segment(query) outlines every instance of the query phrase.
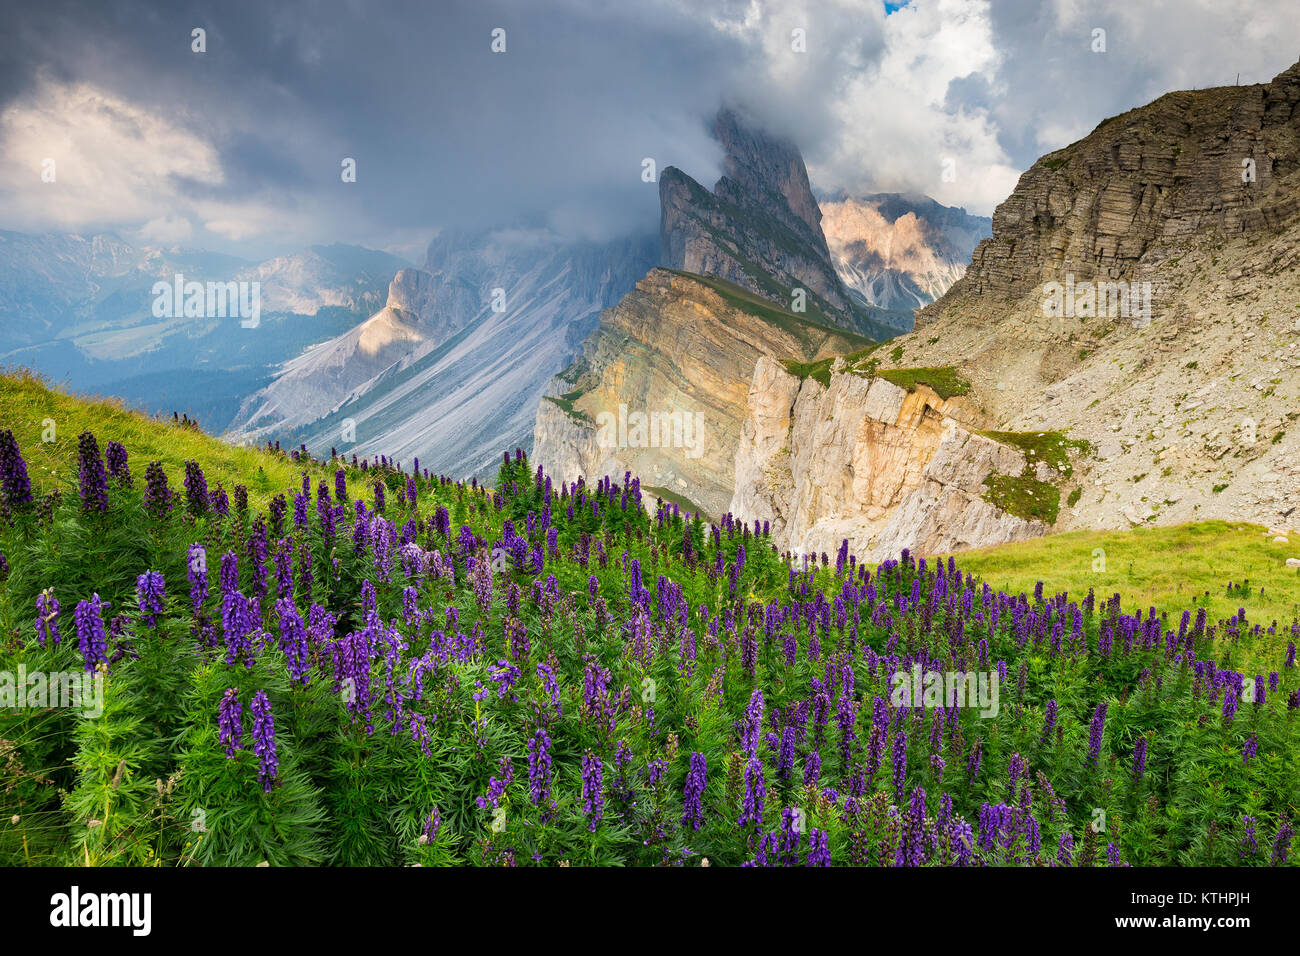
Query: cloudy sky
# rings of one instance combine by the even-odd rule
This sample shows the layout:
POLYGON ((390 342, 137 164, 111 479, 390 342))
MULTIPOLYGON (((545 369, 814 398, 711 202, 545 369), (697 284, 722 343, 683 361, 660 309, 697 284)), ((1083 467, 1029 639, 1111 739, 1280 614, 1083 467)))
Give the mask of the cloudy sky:
POLYGON ((679 166, 711 187, 721 165, 704 121, 723 103, 740 104, 801 146, 817 190, 918 192, 988 215, 1035 158, 1085 135, 1101 120, 1176 89, 1266 81, 1300 58, 1300 37, 1291 0, 911 0, 904 5, 871 0, 636 0, 312 0, 278 3, 232 0, 19 0, 7 4, 0 40, 0 228, 24 231, 113 231, 133 242, 224 250, 259 258, 318 242, 356 242, 421 258, 422 245, 440 228, 542 220, 565 235, 608 236, 656 228, 657 188, 642 181, 642 160, 679 166), (342 182, 341 163, 356 160, 356 183, 342 182), (204 29, 206 52, 194 52, 193 29, 204 29), (504 52, 492 51, 494 30, 504 30, 504 52))

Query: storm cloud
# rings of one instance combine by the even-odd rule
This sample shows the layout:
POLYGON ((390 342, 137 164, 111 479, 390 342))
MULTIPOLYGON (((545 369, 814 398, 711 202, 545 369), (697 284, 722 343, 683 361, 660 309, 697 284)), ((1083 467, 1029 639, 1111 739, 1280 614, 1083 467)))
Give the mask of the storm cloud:
POLYGON ((418 255, 438 229, 542 220, 564 234, 601 237, 654 228, 658 188, 642 180, 643 161, 677 165, 710 186, 722 166, 707 121, 721 103, 737 104, 801 145, 818 190, 921 192, 987 215, 1036 157, 1084 134, 1102 120, 1174 88, 1265 81, 1300 55, 1284 4, 915 0, 896 9, 874 0, 775 3, 686 0, 608 4, 597 0, 432 2, 177 2, 24 0, 9 5, 0 39, 0 229, 116 232, 139 240, 267 256, 312 242, 347 241, 418 255), (341 162, 356 160, 356 183, 341 181, 341 162), (205 30, 206 52, 192 52, 193 29, 205 30), (504 53, 491 49, 495 30, 504 30, 504 53), (1105 52, 1096 51, 1096 29, 1105 30, 1105 52), (41 179, 51 159, 56 181, 41 179))

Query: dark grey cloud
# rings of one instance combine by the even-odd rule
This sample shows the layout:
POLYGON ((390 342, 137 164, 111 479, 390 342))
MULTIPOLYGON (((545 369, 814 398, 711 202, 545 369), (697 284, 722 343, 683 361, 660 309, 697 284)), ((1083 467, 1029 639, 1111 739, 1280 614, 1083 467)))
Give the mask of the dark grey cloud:
POLYGON ((189 243, 257 255, 316 241, 404 242, 439 229, 548 219, 561 230, 599 236, 654 228, 657 188, 640 180, 642 158, 678 166, 710 185, 721 165, 706 122, 721 103, 735 103, 802 147, 819 190, 914 190, 987 214, 1037 156, 1089 131, 1100 120, 1177 87, 1269 79, 1300 49, 1281 5, 1117 0, 913 0, 887 18, 878 0, 659 0, 611 4, 600 0, 388 0, 316 0, 271 4, 249 0, 22 0, 10 4, 0 41, 0 118, 10 106, 39 122, 73 108, 86 140, 67 157, 67 192, 54 204, 30 172, 49 142, 66 150, 67 128, 0 147, 0 228, 133 229, 151 221, 169 236, 194 226, 189 243), (128 148, 135 126, 166 142, 166 157, 128 148), (1090 52, 1090 29, 1107 29, 1107 54, 1090 52), (342 158, 357 160, 358 183, 340 183, 342 158), (190 52, 190 30, 207 30, 207 53, 190 52), (957 160, 957 181, 939 182, 941 161, 957 160), (506 54, 489 50, 494 28, 506 30, 506 54), (83 87, 104 96, 104 104, 86 106, 83 87), (108 158, 121 160, 105 170, 83 169, 108 158), (800 30, 805 50, 791 45, 800 30))

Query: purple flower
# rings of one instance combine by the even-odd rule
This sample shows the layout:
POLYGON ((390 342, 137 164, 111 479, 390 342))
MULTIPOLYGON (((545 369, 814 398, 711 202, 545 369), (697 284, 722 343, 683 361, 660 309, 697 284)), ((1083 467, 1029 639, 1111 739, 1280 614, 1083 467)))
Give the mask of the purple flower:
POLYGON ((279 617, 280 647, 286 658, 287 667, 291 677, 305 686, 309 683, 310 660, 306 629, 304 622, 291 598, 280 598, 275 605, 279 617))
POLYGON ((1103 701, 1097 707, 1090 724, 1089 749, 1086 763, 1090 766, 1096 766, 1102 746, 1104 727, 1108 705, 1103 701))
POLYGON ((200 614, 202 605, 207 596, 208 588, 206 561, 206 551, 203 546, 196 543, 189 547, 187 557, 188 577, 193 614, 197 618, 200 614))
POLYGON ((706 760, 703 754, 694 751, 690 758, 690 767, 686 778, 684 792, 684 810, 681 823, 685 825, 689 824, 697 832, 703 823, 701 800, 706 788, 706 760))
POLYGON ((1135 781, 1141 780, 1144 776, 1146 767, 1147 749, 1147 743, 1146 738, 1138 738, 1135 745, 1133 763, 1133 775, 1135 781))
POLYGON ((549 799, 550 791, 551 767, 552 763, 550 754, 551 740, 544 730, 538 729, 528 744, 528 754, 530 793, 533 803, 540 807, 549 799))
POLYGON ((555 711, 555 718, 562 717, 562 705, 561 698, 553 669, 547 663, 539 663, 537 667, 537 674, 542 679, 545 692, 548 694, 555 711))
POLYGON ((1055 728, 1058 710, 1058 705, 1056 700, 1052 699, 1047 704, 1045 708, 1045 717, 1044 726, 1040 740, 1040 745, 1047 743, 1051 734, 1055 728))
POLYGON ((163 575, 158 571, 149 570, 139 576, 137 580, 137 605, 141 616, 141 620, 148 628, 155 628, 157 624, 157 614, 162 613, 165 594, 165 587, 163 575))
POLYGON ((107 639, 102 614, 110 605, 102 601, 96 592, 90 600, 79 602, 74 612, 74 616, 80 651, 84 661, 84 669, 88 672, 93 672, 99 663, 106 662, 107 639))
POLYGON ((0 430, 0 504, 12 508, 28 504, 32 501, 31 486, 25 462, 21 455, 17 442, 11 430, 0 430))
POLYGON ((219 730, 219 741, 225 745, 227 758, 233 758, 236 751, 242 749, 242 707, 237 698, 237 689, 228 687, 219 704, 218 722, 219 730))
POLYGON ((745 827, 748 823, 761 827, 765 800, 765 782, 762 765, 757 756, 751 756, 744 773, 745 791, 742 806, 742 812, 738 822, 738 826, 745 827))
POLYGON ((146 468, 146 487, 143 500, 144 509, 148 515, 156 519, 163 519, 167 517, 172 507, 172 496, 165 473, 160 462, 152 460, 146 468))
POLYGON ((756 688, 753 692, 749 703, 746 708, 743 720, 741 724, 741 748, 744 753, 752 757, 757 751, 761 730, 761 726, 764 709, 764 698, 761 690, 756 688))
POLYGON ((187 506, 190 514, 196 518, 206 515, 209 505, 208 491, 206 479, 202 469, 196 461, 186 460, 185 465, 184 487, 186 492, 187 506))
POLYGON ((128 465, 128 455, 123 445, 116 441, 109 440, 105 447, 105 456, 108 474, 120 484, 126 487, 131 487, 132 479, 128 465))
POLYGON ((829 836, 825 830, 814 828, 809 831, 809 849, 806 861, 806 867, 829 867, 831 863, 831 855, 829 845, 829 836))
POLYGON ((107 476, 96 438, 91 432, 85 431, 78 437, 78 465, 79 489, 83 510, 104 512, 108 510, 107 476))
POLYGON ((594 833, 603 814, 604 797, 603 790, 603 762, 588 749, 584 755, 582 766, 582 795, 584 802, 584 811, 589 820, 588 830, 594 833))
POLYGON ((1249 760, 1253 758, 1257 755, 1257 735, 1251 734, 1246 741, 1242 751, 1243 764, 1248 764, 1249 760))
POLYGON ((1258 847, 1255 828, 1256 818, 1250 814, 1242 817, 1244 830, 1244 835, 1242 841, 1242 848, 1239 855, 1244 858, 1254 856, 1258 851, 1258 847))
POLYGON ((36 609, 37 617, 36 621, 37 641, 42 648, 48 644, 52 646, 59 644, 61 637, 58 626, 58 616, 60 612, 60 605, 52 590, 48 588, 37 595, 36 602, 36 609))
POLYGON ((263 785, 265 792, 270 793, 278 771, 278 762, 274 732, 274 721, 270 704, 265 691, 259 691, 252 700, 250 707, 253 718, 253 749, 259 760, 259 768, 258 779, 263 785))
POLYGON ((1290 844, 1294 831, 1289 821, 1284 817, 1275 838, 1270 861, 1272 866, 1279 866, 1287 863, 1290 844))

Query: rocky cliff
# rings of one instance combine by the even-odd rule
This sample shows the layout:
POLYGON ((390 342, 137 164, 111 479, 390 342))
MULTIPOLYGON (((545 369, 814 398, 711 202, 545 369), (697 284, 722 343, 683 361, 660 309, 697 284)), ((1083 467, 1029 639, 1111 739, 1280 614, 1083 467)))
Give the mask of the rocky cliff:
POLYGON ((832 554, 846 538, 852 553, 878 561, 897 554, 905 547, 920 555, 978 547, 1034 536, 1047 530, 1042 521, 1016 515, 996 504, 986 483, 992 476, 1015 477, 1030 472, 1034 482, 1051 478, 1045 463, 1031 465, 1024 450, 975 432, 983 417, 959 396, 944 397, 926 384, 898 385, 839 358, 819 374, 796 375, 782 363, 764 356, 757 364, 735 461, 735 489, 729 510, 742 521, 768 521, 777 547, 799 553, 832 554))
POLYGON ((761 131, 725 108, 716 117, 714 132, 725 151, 725 171, 712 193, 678 168, 666 167, 660 177, 660 264, 669 268, 723 279, 785 308, 798 310, 795 290, 801 290, 809 318, 853 330, 874 338, 886 338, 898 331, 877 321, 852 298, 836 270, 821 225, 822 213, 813 195, 801 155, 794 144, 761 131))
POLYGON ((813 323, 727 282, 661 269, 653 269, 623 300, 602 315, 599 328, 585 343, 580 360, 553 383, 538 412, 533 457, 558 479, 570 481, 581 475, 590 481, 630 469, 663 498, 684 500, 716 519, 732 499, 736 453, 755 367, 764 355, 807 361, 862 347, 867 341, 850 333, 813 323))
POLYGON ((1095 453, 1083 469, 1077 497, 1062 512, 1057 528, 1113 527, 1214 518, 1281 524, 1300 503, 1300 208, 1300 70, 1300 63, 1265 84, 1173 93, 1101 124, 1085 139, 1041 158, 993 216, 993 236, 980 245, 967 272, 941 299, 917 313, 917 332, 897 340, 898 364, 957 365, 973 384, 971 399, 1005 429, 1059 429, 1090 442, 1095 453))

